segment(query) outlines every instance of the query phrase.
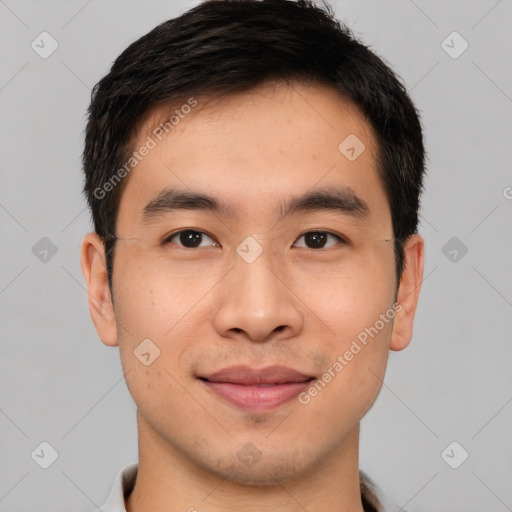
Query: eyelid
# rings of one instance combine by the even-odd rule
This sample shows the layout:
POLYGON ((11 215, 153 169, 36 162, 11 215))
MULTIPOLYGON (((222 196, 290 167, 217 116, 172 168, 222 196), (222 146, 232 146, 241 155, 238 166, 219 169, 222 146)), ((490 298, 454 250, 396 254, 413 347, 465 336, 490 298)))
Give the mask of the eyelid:
MULTIPOLYGON (((325 234, 330 235, 338 239, 341 244, 346 245, 350 245, 350 241, 344 236, 340 234, 338 234, 328 230, 318 229, 308 229, 308 230, 304 232, 296 238, 298 239, 309 233, 321 233, 325 234)), ((306 247, 305 248, 305 249, 312 250, 317 252, 326 249, 314 249, 306 247)), ((294 244, 294 246, 296 242, 295 240, 294 244)))
MULTIPOLYGON (((195 228, 182 228, 172 232, 164 236, 161 242, 161 245, 165 245, 169 243, 173 243, 170 241, 175 237, 179 235, 184 232, 191 231, 199 233, 207 236, 212 239, 215 243, 220 244, 214 236, 205 231, 201 229, 195 228)), ((183 247, 183 249, 190 249, 192 248, 183 247)), ((177 246, 180 247, 182 246, 177 246)))
MULTIPOLYGON (((195 228, 182 228, 172 232, 164 236, 161 242, 161 245, 165 245, 171 242, 172 239, 184 232, 191 231, 196 232, 211 238, 214 242, 220 246, 220 242, 218 242, 214 236, 205 231, 201 229, 195 228)), ((350 245, 350 241, 346 237, 342 235, 328 230, 320 229, 308 229, 298 236, 294 242, 292 247, 296 245, 297 240, 309 233, 322 233, 333 236, 338 239, 341 244, 346 245, 350 245)), ((316 249, 305 247, 299 247, 317 252, 320 251, 325 250, 324 248, 316 249)), ((192 250, 197 249, 200 247, 193 248, 183 247, 183 249, 187 249, 192 250)), ((176 243, 178 247, 182 247, 176 243)))

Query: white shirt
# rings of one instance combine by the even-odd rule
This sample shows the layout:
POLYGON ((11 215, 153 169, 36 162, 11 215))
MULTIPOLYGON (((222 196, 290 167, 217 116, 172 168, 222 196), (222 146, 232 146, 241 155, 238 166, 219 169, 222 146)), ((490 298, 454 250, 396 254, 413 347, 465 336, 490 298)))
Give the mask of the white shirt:
MULTIPOLYGON (((116 476, 114 483, 109 496, 105 504, 100 509, 101 512, 126 512, 125 504, 124 500, 132 491, 134 487, 138 469, 138 462, 133 462, 123 467, 116 476)), ((360 472, 360 477, 362 494, 369 503, 375 507, 376 512, 393 512, 395 511, 408 512, 403 509, 396 508, 387 503, 385 498, 379 490, 364 473, 360 472)), ((372 511, 372 508, 368 508, 368 512, 372 511)))
POLYGON ((99 509, 103 512, 126 512, 124 498, 132 492, 137 474, 138 468, 138 462, 134 462, 124 466, 118 473, 116 477, 109 496, 105 504, 99 509))

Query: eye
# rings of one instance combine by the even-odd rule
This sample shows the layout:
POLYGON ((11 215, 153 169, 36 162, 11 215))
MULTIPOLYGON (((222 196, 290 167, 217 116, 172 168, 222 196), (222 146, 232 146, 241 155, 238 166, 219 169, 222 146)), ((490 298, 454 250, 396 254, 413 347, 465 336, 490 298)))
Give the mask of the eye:
POLYGON ((304 247, 312 249, 322 249, 330 247, 337 244, 330 243, 332 244, 328 245, 329 239, 340 242, 346 245, 347 241, 335 234, 323 231, 312 231, 302 234, 298 239, 304 238, 304 244, 299 244, 296 242, 294 243, 294 247, 304 247))
POLYGON ((164 245, 168 243, 173 243, 176 245, 186 248, 193 248, 209 246, 215 245, 216 246, 219 244, 212 239, 212 238, 205 233, 197 230, 188 229, 186 230, 178 231, 167 237, 162 243, 164 245), (173 242, 176 238, 177 242, 173 242), (203 242, 207 242, 204 245, 203 242), (209 243, 208 241, 213 242, 209 243))

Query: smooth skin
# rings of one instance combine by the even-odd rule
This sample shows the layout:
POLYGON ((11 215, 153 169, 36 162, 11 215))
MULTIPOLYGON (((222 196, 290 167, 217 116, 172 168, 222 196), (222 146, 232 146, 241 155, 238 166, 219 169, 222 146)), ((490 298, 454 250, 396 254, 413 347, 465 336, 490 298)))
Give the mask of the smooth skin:
MULTIPOLYGON (((373 404, 382 386, 389 350, 400 351, 409 345, 423 275, 424 243, 421 235, 412 235, 405 245, 405 268, 396 297, 401 309, 307 405, 295 399, 266 412, 244 411, 211 392, 197 376, 241 363, 256 368, 282 364, 319 379, 350 346, 354 339, 394 305, 396 280, 390 209, 375 164, 375 138, 368 122, 350 102, 328 86, 276 83, 210 102, 198 97, 198 104, 134 169, 125 182, 118 213, 112 299, 108 286, 103 243, 94 232, 84 236, 80 261, 87 285, 90 314, 103 344, 119 347, 125 379, 138 409, 139 471, 134 491, 126 501, 127 512, 230 511, 330 511, 363 512, 358 479, 359 422, 373 404), (355 218, 343 212, 313 211, 279 218, 278 207, 291 198, 325 187, 349 188, 370 207, 366 218, 355 218), (145 226, 141 220, 145 205, 167 187, 211 195, 232 207, 230 214, 196 210, 180 210, 164 213, 145 226), (338 150, 339 143, 353 133, 366 145, 362 154, 352 162, 338 150), (262 255, 249 264, 235 250, 250 235, 263 247, 262 255), (161 353, 148 367, 133 354, 137 346, 148 337, 161 353), (171 233, 190 228, 205 233, 197 247, 185 247, 179 236, 162 243, 171 233), (310 247, 305 232, 330 232, 324 248, 310 247), (236 454, 243 450, 258 450, 262 458, 250 465, 236 454)), ((132 148, 141 147, 158 123, 167 118, 175 107, 154 109, 139 131, 132 148)))

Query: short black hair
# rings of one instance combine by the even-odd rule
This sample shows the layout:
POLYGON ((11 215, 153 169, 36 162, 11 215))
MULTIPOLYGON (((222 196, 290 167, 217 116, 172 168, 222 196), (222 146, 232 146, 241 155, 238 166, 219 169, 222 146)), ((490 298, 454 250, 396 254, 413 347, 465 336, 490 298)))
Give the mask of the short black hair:
POLYGON ((259 85, 272 82, 306 83, 330 86, 356 105, 373 128, 377 144, 377 167, 389 204, 393 226, 397 288, 404 268, 404 242, 417 231, 419 204, 425 169, 425 155, 419 114, 401 81, 384 61, 355 37, 349 28, 335 17, 332 7, 325 0, 321 6, 310 0, 210 0, 201 3, 178 17, 164 22, 130 45, 115 61, 110 71, 93 89, 88 114, 83 161, 85 176, 84 193, 91 211, 95 230, 105 243, 109 287, 112 291, 116 219, 120 198, 126 179, 118 186, 112 179, 126 174, 126 164, 133 151, 133 140, 145 117, 155 107, 202 95, 222 95, 248 91, 259 85))

